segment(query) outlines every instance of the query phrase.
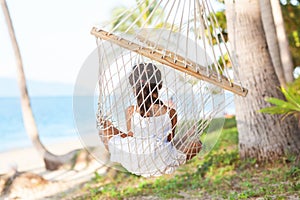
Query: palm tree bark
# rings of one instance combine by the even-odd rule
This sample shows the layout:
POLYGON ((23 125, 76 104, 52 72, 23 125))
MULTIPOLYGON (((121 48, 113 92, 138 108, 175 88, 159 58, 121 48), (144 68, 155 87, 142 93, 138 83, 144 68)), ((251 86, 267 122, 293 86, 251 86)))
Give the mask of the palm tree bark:
POLYGON ((246 98, 239 97, 235 96, 236 116, 239 135, 239 150, 241 158, 254 158, 258 161, 273 161, 289 153, 298 155, 300 152, 300 131, 294 118, 288 118, 282 121, 281 116, 265 114, 258 112, 261 109, 270 105, 263 99, 266 97, 271 97, 284 98, 278 89, 279 81, 276 75, 268 49, 261 17, 261 13, 259 0, 239 0, 234 2, 234 0, 226 0, 226 11, 228 27, 229 40, 233 45, 237 57, 239 77, 245 87, 248 88, 249 92, 246 98))
POLYGON ((291 53, 289 49, 289 44, 287 36, 284 25, 284 21, 283 19, 282 12, 279 0, 269 0, 272 8, 274 21, 278 40, 280 49, 280 55, 285 75, 285 80, 286 78, 287 83, 289 83, 293 82, 294 78, 293 74, 294 68, 294 66, 291 53))
POLYGON ((23 119, 25 129, 34 146, 38 152, 44 160, 45 165, 46 169, 52 170, 56 170, 62 165, 71 161, 77 153, 77 150, 61 156, 57 156, 49 152, 42 143, 40 139, 37 127, 31 107, 30 100, 27 89, 25 75, 23 68, 22 58, 15 34, 9 11, 5 0, 1 0, 1 4, 8 29, 11 40, 12 45, 16 60, 17 68, 17 75, 18 85, 20 90, 21 104, 23 119))
POLYGON ((286 86, 286 83, 285 76, 282 64, 280 51, 274 21, 270 0, 260 0, 261 13, 264 30, 268 30, 266 31, 265 31, 268 47, 272 60, 273 65, 275 69, 275 71, 280 82, 281 86, 286 86))

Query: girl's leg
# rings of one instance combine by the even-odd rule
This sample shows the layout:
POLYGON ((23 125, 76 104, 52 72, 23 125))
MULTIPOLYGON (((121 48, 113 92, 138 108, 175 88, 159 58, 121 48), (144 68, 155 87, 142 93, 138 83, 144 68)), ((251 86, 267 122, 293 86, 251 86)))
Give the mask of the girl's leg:
POLYGON ((187 161, 191 159, 197 155, 201 150, 202 148, 202 144, 200 140, 196 141, 189 142, 186 144, 184 144, 183 152, 185 153, 187 157, 186 159, 187 161))
POLYGON ((202 148, 202 144, 199 138, 199 136, 197 136, 196 129, 197 128, 193 127, 185 133, 182 137, 178 138, 175 139, 174 144, 177 149, 185 154, 187 158, 186 159, 187 161, 191 159, 197 155, 201 150, 202 148))

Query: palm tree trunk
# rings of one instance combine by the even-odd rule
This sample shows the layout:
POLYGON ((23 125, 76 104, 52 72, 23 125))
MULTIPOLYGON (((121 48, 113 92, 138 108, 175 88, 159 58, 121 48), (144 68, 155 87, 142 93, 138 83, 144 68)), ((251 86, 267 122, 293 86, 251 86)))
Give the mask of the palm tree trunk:
POLYGON ((17 66, 17 76, 18 84, 20 91, 21 101, 21 105, 23 117, 24 125, 27 133, 33 143, 33 144, 40 154, 43 155, 47 151, 43 144, 41 143, 38 132, 34 117, 32 111, 28 94, 23 66, 22 59, 18 44, 16 39, 14 30, 13 26, 7 6, 6 2, 5 0, 1 0, 1 4, 7 25, 8 26, 9 36, 10 36, 12 45, 16 60, 17 66))
POLYGON ((263 26, 265 31, 268 47, 272 60, 273 65, 275 69, 275 71, 280 82, 280 85, 285 87, 286 83, 285 76, 282 64, 281 59, 280 51, 277 36, 274 21, 270 0, 260 0, 261 13, 262 17, 263 26))
POLYGON ((15 34, 9 11, 5 0, 1 0, 1 4, 8 29, 10 37, 17 64, 17 75, 18 85, 20 90, 21 100, 21 105, 24 125, 26 131, 34 146, 40 155, 44 160, 46 169, 53 170, 58 169, 62 165, 67 162, 68 162, 76 155, 76 151, 70 153, 62 156, 57 156, 49 152, 42 143, 40 139, 37 127, 31 107, 30 100, 27 89, 21 54, 19 48, 15 34))
POLYGON ((286 78, 287 83, 289 83, 293 82, 294 78, 293 76, 294 66, 291 53, 289 49, 289 44, 287 36, 285 31, 284 22, 281 9, 280 2, 279 0, 269 0, 272 8, 274 21, 278 40, 280 49, 280 55, 285 75, 285 80, 286 78))
POLYGON ((282 121, 281 116, 277 115, 261 114, 259 110, 270 105, 263 99, 266 97, 271 97, 284 98, 278 89, 279 81, 276 75, 268 49, 262 22, 261 17, 261 12, 259 4, 259 0, 239 0, 234 2, 234 0, 226 0, 226 13, 228 26, 229 41, 234 44, 235 50, 237 57, 239 77, 245 87, 248 88, 249 92, 246 98, 239 97, 235 96, 236 116, 239 135, 239 150, 241 158, 254 158, 258 161, 272 161, 277 159, 287 153, 300 154, 300 131, 294 118, 289 118, 282 121))

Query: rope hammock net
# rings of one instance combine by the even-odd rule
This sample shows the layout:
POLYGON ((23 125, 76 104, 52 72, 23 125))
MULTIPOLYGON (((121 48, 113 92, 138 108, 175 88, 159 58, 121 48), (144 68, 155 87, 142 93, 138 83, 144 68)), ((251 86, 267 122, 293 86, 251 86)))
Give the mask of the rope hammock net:
POLYGON ((146 177, 172 173, 179 166, 197 155, 201 151, 203 153, 209 151, 213 146, 223 124, 224 108, 231 102, 226 98, 225 91, 226 90, 245 97, 248 91, 241 85, 228 49, 219 27, 216 16, 209 0, 142 0, 137 2, 135 7, 120 12, 111 23, 101 28, 93 28, 91 33, 96 36, 99 58, 99 93, 97 119, 97 125, 100 137, 111 157, 111 161, 120 163, 124 168, 132 173, 146 177), (226 55, 231 63, 231 68, 226 66, 226 55))

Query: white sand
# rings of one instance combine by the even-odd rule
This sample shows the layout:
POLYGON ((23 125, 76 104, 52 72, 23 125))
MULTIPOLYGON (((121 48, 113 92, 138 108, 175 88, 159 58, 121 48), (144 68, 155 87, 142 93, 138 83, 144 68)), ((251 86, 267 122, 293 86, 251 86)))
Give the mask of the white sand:
MULTIPOLYGON (((17 170, 21 172, 24 171, 35 173, 40 175, 44 178, 50 181, 49 185, 40 192, 34 191, 24 191, 18 192, 12 195, 16 196, 22 199, 27 199, 28 197, 36 199, 43 199, 46 197, 63 193, 71 189, 76 187, 80 184, 85 182, 91 179, 94 175, 95 171, 99 173, 106 173, 107 167, 102 163, 95 160, 91 161, 88 166, 84 166, 78 170, 70 170, 62 169, 54 171, 47 171, 44 166, 43 160, 34 148, 35 147, 26 147, 28 148, 17 149, 5 152, 0 152, 0 175, 5 174, 11 172, 12 166, 17 166, 17 170)), ((60 155, 64 154, 76 149, 80 149, 84 148, 79 138, 73 138, 63 142, 59 142, 55 144, 47 145, 46 144, 46 148, 51 152, 55 154, 60 155)), ((101 149, 97 151, 97 155, 101 155, 105 150, 101 149)))
MULTIPOLYGON (((17 166, 18 171, 34 171, 41 168, 44 168, 44 164, 42 159, 34 148, 33 146, 29 147, 17 149, 16 149, 0 153, 0 174, 4 174, 10 171, 12 166, 17 166)), ((69 140, 46 146, 47 149, 51 152, 55 154, 64 154, 69 152, 72 150, 76 149, 83 148, 83 147, 79 139, 80 138, 71 138, 69 140)))

